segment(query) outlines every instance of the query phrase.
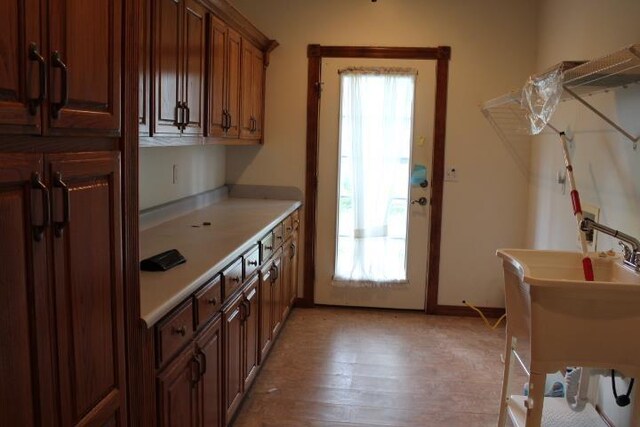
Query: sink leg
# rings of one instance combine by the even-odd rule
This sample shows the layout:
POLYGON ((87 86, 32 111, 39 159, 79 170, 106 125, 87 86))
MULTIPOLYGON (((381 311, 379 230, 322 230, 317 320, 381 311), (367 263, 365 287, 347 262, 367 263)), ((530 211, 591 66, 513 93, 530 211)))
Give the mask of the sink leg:
POLYGON ((503 427, 506 425, 508 396, 509 388, 509 380, 513 364, 512 351, 513 340, 511 334, 507 331, 504 358, 504 368, 502 390, 500 404, 498 427, 503 427))
POLYGON ((541 425, 543 409, 546 374, 542 374, 531 372, 529 380, 529 397, 527 401, 528 403, 526 418, 526 427, 538 427, 541 425))
MULTIPOLYGON (((632 418, 631 427, 640 427, 640 393, 637 388, 635 388, 632 393, 634 395, 633 402, 633 413, 632 418)), ((638 380, 635 381, 638 382, 638 380)))

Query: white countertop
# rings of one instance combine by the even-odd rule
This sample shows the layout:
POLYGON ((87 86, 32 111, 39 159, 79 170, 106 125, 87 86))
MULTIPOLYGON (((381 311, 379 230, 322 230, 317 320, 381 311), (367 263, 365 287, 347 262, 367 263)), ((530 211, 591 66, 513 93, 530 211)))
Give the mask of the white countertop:
POLYGON ((166 272, 140 272, 140 291, 141 317, 145 322, 147 327, 151 327, 167 313, 259 240, 271 228, 275 226, 301 205, 300 201, 291 201, 256 199, 226 199, 140 232, 140 260, 170 249, 177 249, 188 261, 166 272), (202 226, 203 222, 210 222, 211 226, 202 226))

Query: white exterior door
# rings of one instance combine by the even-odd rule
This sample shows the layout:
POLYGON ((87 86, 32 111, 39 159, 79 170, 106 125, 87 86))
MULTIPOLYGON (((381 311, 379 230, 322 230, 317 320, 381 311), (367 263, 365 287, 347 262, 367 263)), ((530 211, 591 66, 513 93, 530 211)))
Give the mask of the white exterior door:
MULTIPOLYGON (((431 187, 430 182, 435 90, 435 61, 335 58, 322 58, 322 90, 320 108, 319 139, 319 160, 315 287, 315 304, 424 310, 426 295, 430 203, 423 205, 409 202, 424 197, 429 202, 431 187), (339 70, 352 67, 400 67, 418 70, 415 85, 412 138, 408 168, 410 172, 417 166, 426 166, 429 185, 425 188, 419 185, 410 185, 407 202, 406 282, 364 286, 351 286, 343 281, 334 281, 338 228, 337 221, 339 185, 340 129, 340 107, 341 103, 339 70)), ((385 263, 385 259, 379 259, 379 263, 385 263)))

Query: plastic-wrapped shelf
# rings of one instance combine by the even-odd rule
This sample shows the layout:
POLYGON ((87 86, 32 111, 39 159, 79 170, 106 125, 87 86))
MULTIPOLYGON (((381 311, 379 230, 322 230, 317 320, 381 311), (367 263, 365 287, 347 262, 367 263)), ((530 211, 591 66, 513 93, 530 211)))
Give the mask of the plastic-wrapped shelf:
POLYGON ((496 130, 500 137, 512 143, 525 136, 538 134, 548 125, 558 103, 565 100, 576 99, 586 105, 634 142, 639 139, 627 133, 601 113, 590 106, 581 98, 592 94, 640 82, 640 44, 635 44, 592 61, 564 61, 541 73, 530 76, 521 90, 512 92, 486 102, 482 106, 483 113, 496 130))

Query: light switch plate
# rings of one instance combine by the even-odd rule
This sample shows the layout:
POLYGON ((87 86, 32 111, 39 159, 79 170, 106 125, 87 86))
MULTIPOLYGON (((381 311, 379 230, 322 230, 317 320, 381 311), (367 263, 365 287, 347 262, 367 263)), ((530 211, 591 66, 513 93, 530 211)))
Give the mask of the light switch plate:
POLYGON ((450 167, 446 169, 445 174, 445 181, 453 182, 457 182, 458 180, 458 173, 456 168, 454 167, 450 167))

